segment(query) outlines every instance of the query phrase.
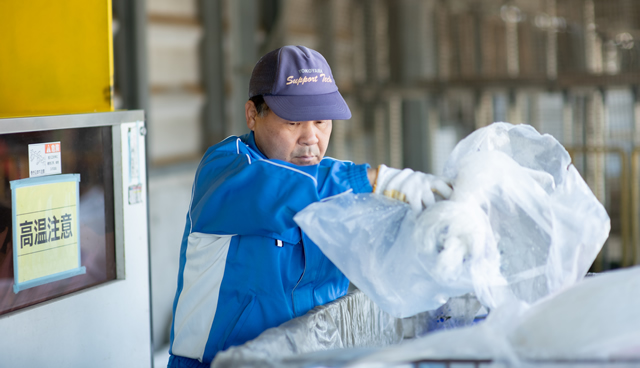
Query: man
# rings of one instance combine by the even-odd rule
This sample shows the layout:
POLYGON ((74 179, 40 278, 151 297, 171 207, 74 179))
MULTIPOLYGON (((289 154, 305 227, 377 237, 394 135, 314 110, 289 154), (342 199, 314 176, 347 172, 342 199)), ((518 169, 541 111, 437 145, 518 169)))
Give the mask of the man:
POLYGON ((375 191, 410 203, 417 212, 434 201, 433 187, 445 198, 452 190, 442 181, 432 176, 407 169, 400 171, 382 165, 377 169, 324 157, 328 145, 334 119, 350 119, 351 112, 339 92, 328 64, 318 52, 301 46, 287 46, 268 53, 259 60, 252 73, 245 115, 250 133, 240 137, 232 136, 207 150, 196 173, 181 249, 177 291, 174 303, 169 367, 208 367, 217 352, 253 339, 263 331, 307 312, 316 306, 332 301, 346 293, 349 281, 321 252, 293 221, 293 216, 311 203, 348 191, 360 193, 375 191))

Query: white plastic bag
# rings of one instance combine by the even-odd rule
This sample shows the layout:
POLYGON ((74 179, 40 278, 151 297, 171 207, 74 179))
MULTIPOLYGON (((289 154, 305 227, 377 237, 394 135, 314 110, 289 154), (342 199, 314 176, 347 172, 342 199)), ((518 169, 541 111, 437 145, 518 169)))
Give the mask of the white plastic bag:
POLYGON ((409 340, 397 345, 387 347, 357 361, 351 361, 349 367, 395 367, 406 362, 434 359, 455 359, 492 360, 497 366, 520 367, 637 367, 640 362, 640 315, 637 310, 640 303, 640 267, 636 267, 606 272, 593 277, 586 278, 560 293, 541 300, 529 306, 522 302, 505 305, 490 313, 486 321, 473 326, 436 332, 419 339, 409 340))
POLYGON ((295 216, 295 221, 348 278, 384 310, 396 317, 405 317, 437 308, 451 297, 473 292, 484 306, 494 308, 508 301, 518 300, 531 303, 551 293, 573 284, 584 276, 608 236, 610 224, 608 215, 571 163, 569 154, 552 136, 539 134, 531 126, 496 123, 472 133, 456 146, 445 166, 444 175, 453 183, 454 191, 450 200, 438 202, 417 216, 404 203, 373 194, 345 194, 323 202, 312 204, 295 216))

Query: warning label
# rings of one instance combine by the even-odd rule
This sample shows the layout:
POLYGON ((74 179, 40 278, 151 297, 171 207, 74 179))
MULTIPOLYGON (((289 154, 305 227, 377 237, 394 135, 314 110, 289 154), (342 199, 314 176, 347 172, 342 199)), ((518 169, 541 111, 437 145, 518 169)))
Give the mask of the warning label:
POLYGON ((61 147, 60 142, 48 142, 50 143, 32 144, 29 145, 29 176, 34 177, 57 174, 61 174, 61 147))

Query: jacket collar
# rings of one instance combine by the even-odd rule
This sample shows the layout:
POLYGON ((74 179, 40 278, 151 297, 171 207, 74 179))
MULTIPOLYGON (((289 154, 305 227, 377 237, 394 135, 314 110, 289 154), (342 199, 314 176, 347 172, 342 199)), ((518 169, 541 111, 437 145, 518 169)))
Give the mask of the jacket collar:
POLYGON ((243 142, 248 145, 254 155, 261 159, 268 159, 260 150, 257 146, 255 139, 254 133, 252 130, 251 132, 240 137, 243 142))

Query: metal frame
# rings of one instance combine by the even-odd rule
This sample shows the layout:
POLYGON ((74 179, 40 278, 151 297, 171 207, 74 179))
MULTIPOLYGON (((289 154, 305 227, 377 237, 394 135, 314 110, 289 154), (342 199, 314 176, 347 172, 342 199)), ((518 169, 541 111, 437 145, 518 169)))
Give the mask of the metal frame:
POLYGON ((420 360, 411 362, 414 368, 419 368, 425 365, 432 368, 437 365, 442 365, 442 367, 450 368, 453 364, 457 367, 464 366, 464 367, 471 366, 475 368, 481 367, 481 365, 487 365, 493 363, 493 359, 422 359, 420 360))
MULTIPOLYGON (((8 119, 0 119, 0 134, 105 126, 111 127, 113 133, 114 207, 117 279, 8 313, 0 317, 0 330, 13 331, 11 342, 0 347, 3 363, 9 366, 46 366, 57 367, 80 366, 89 362, 98 367, 133 365, 143 367, 153 366, 153 352, 151 334, 149 272, 149 255, 147 222, 148 216, 146 195, 142 203, 129 204, 126 198, 126 188, 128 184, 128 173, 121 159, 127 157, 127 147, 123 147, 123 139, 126 135, 126 127, 144 122, 144 113, 140 111, 117 112, 8 119), (114 341, 113 349, 104 349, 104 341, 114 341), (128 326, 127 332, 123 334, 122 326, 128 326), (120 354, 112 354, 115 348, 120 354), (33 346, 38 346, 37 352, 33 350, 33 346), (51 360, 51 356, 56 356, 55 362, 51 360), (112 321, 120 321, 115 326, 112 321)), ((146 188, 146 163, 141 159, 140 166, 142 185, 146 188)), ((144 151, 144 138, 140 137, 142 146, 144 151)))
POLYGON ((129 111, 123 111, 69 115, 61 115, 0 119, 0 134, 8 134, 50 130, 61 129, 68 129, 119 125, 123 123, 141 121, 145 121, 145 113, 141 110, 133 110, 129 111))
MULTIPOLYGON (((600 360, 596 359, 542 359, 522 360, 521 362, 529 365, 545 367, 544 366, 554 367, 563 366, 579 368, 609 367, 634 366, 640 362, 638 359, 631 358, 629 359, 604 359, 600 360)), ((425 365, 432 368, 439 367, 439 366, 449 368, 453 366, 460 367, 472 367, 476 368, 484 366, 491 366, 497 362, 492 359, 445 359, 423 359, 409 362, 414 368, 419 368, 425 365)), ((504 361, 504 366, 511 366, 508 361, 504 361)))

